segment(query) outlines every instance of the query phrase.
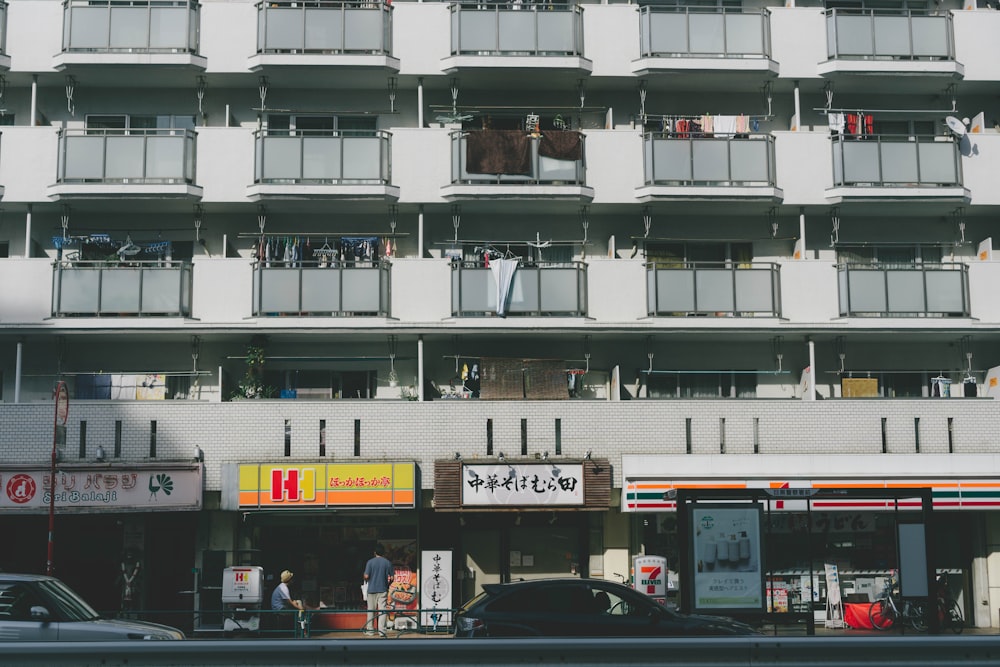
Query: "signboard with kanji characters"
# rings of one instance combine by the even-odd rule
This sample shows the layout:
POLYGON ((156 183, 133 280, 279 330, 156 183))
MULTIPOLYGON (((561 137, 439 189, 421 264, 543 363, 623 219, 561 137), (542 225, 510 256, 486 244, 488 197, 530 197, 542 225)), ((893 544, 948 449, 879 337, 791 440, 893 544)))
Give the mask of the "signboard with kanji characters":
POLYGON ((462 471, 462 506, 577 506, 584 505, 583 464, 556 464, 554 463, 522 464, 499 463, 482 465, 464 465, 462 471))
POLYGON ((452 624, 452 551, 422 551, 421 556, 420 576, 422 580, 420 591, 421 626, 439 627, 446 628, 452 624))
MULTIPOLYGON (((293 509, 337 507, 363 507, 412 508, 416 506, 416 464, 411 462, 397 463, 319 464, 313 463, 239 464, 237 476, 239 508, 293 509)), ((223 496, 229 496, 229 490, 225 488, 230 481, 229 475, 223 474, 223 496)))
POLYGON ((765 601, 761 549, 761 510, 759 506, 738 506, 708 505, 695 505, 691 511, 691 540, 693 571, 693 603, 695 610, 763 610, 765 601))

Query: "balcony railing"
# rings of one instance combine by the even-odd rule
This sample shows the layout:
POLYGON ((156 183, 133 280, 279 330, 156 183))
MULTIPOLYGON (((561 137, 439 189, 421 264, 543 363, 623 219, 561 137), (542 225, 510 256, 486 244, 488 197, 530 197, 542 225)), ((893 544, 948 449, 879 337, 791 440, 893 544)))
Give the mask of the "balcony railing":
POLYGON ((962 186, 961 156, 958 143, 949 138, 928 136, 858 135, 840 135, 833 138, 833 186, 854 186, 877 187, 892 186, 933 187, 962 186))
POLYGON ((87 130, 66 129, 61 131, 59 140, 58 183, 132 183, 145 184, 180 183, 193 184, 195 180, 196 135, 193 130, 170 129, 124 130, 113 129, 87 130))
MULTIPOLYGON (((587 311, 587 268, 584 262, 541 263, 518 266, 514 273, 504 314, 514 316, 585 316, 587 311)), ((497 313, 497 286, 492 270, 478 262, 454 261, 452 265, 452 315, 464 317, 486 316, 497 313)))
POLYGON ((200 4, 193 0, 132 0, 125 2, 114 0, 65 0, 64 5, 63 52, 111 53, 118 52, 153 53, 197 53, 199 46, 199 22, 200 4))
POLYGON ((893 266, 850 264, 838 265, 840 316, 867 316, 968 317, 970 313, 967 265, 959 263, 946 264, 917 264, 909 266, 893 266))
POLYGON ((770 135, 750 135, 746 138, 733 136, 706 138, 689 137, 685 138, 663 133, 647 133, 644 138, 645 181, 646 185, 679 185, 744 186, 775 186, 774 140, 770 135))
POLYGON ((253 290, 253 314, 257 317, 280 316, 349 316, 388 317, 390 309, 390 275, 391 265, 387 262, 358 262, 332 261, 326 266, 266 266, 261 263, 255 264, 253 290))
POLYGON ((769 15, 768 10, 742 11, 729 11, 705 7, 668 7, 645 6, 640 8, 640 57, 770 58, 770 38, 769 15))
POLYGON ((451 4, 451 55, 530 56, 583 56, 583 31, 582 8, 575 4, 516 4, 483 2, 471 7, 456 3, 451 4))
POLYGON ((673 316, 702 315, 726 317, 749 316, 780 317, 781 310, 779 264, 759 263, 706 262, 673 264, 652 262, 647 265, 647 303, 649 316, 673 316))
POLYGON ((257 4, 258 16, 257 53, 265 54, 392 54, 392 6, 388 3, 365 0, 342 1, 322 0, 310 0, 306 2, 261 2, 257 4))
POLYGON ((562 153, 561 157, 549 157, 545 155, 547 148, 539 146, 545 139, 545 133, 540 137, 530 136, 522 132, 498 130, 472 131, 456 131, 451 134, 452 158, 452 183, 459 184, 562 184, 585 185, 585 135, 578 133, 579 141, 576 148, 562 153), (525 147, 511 144, 521 141, 529 141, 528 152, 522 151, 525 147))
POLYGON ((52 299, 52 314, 56 317, 87 316, 189 316, 191 312, 192 268, 188 262, 159 261, 130 261, 125 265, 100 261, 59 261, 54 264, 52 299))
POLYGON ((828 58, 833 59, 898 60, 955 60, 953 21, 950 11, 939 14, 925 11, 858 9, 830 9, 826 11, 828 58))
POLYGON ((255 183, 268 184, 389 184, 391 180, 390 159, 390 132, 372 130, 310 131, 271 131, 261 130, 256 133, 255 183))

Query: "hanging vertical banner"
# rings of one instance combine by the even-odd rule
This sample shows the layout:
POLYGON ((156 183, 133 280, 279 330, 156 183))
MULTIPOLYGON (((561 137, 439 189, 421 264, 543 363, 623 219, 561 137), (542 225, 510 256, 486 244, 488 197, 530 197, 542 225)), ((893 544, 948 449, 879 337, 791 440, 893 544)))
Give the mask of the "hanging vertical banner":
POLYGON ((805 255, 804 244, 804 240, 800 238, 795 243, 793 251, 793 259, 798 260, 804 259, 805 255))
POLYGON ((984 396, 995 398, 1000 398, 1000 366, 996 366, 988 369, 984 383, 984 396))
POLYGON ((453 557, 450 549, 441 551, 421 551, 421 561, 420 574, 422 581, 420 592, 421 626, 441 627, 446 628, 452 624, 452 563, 453 557))

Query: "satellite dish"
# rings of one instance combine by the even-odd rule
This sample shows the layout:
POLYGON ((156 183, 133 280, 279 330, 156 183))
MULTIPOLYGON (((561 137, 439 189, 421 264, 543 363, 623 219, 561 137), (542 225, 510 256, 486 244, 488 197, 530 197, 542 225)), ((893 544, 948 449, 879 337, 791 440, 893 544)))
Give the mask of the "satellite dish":
POLYGON ((954 116, 946 116, 945 122, 950 130, 955 136, 960 138, 966 135, 967 131, 965 126, 961 120, 954 116))

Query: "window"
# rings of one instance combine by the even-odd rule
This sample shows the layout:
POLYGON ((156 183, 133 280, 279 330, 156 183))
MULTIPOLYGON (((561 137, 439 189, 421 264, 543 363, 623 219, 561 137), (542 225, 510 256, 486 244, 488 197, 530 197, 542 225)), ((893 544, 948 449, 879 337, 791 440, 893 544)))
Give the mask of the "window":
POLYGON ((130 130, 192 130, 196 127, 195 116, 167 115, 136 115, 114 114, 92 114, 87 116, 85 122, 87 130, 96 133, 101 133, 108 130, 118 130, 127 135, 130 130))
POLYGON ((925 137, 935 135, 935 122, 928 120, 880 120, 876 118, 873 121, 873 129, 875 134, 882 136, 892 136, 925 137))
POLYGON ((676 398, 689 399, 712 398, 756 398, 757 379, 755 373, 738 373, 693 372, 676 374, 664 373, 655 373, 646 375, 646 398, 657 399, 669 399, 676 398))
POLYGON ((341 134, 348 134, 352 136, 374 136, 377 126, 377 116, 341 116, 317 114, 268 114, 267 119, 267 135, 272 136, 337 136, 341 134))
POLYGON ((753 255, 752 242, 725 242, 709 243, 687 242, 675 242, 673 243, 648 243, 645 248, 645 254, 648 262, 655 262, 663 268, 680 268, 701 263, 715 264, 736 262, 741 265, 749 265, 752 261, 753 255))
POLYGON ((883 268, 912 268, 918 264, 941 264, 943 257, 943 252, 941 246, 918 245, 879 246, 847 246, 837 247, 838 264, 864 265, 883 268))

